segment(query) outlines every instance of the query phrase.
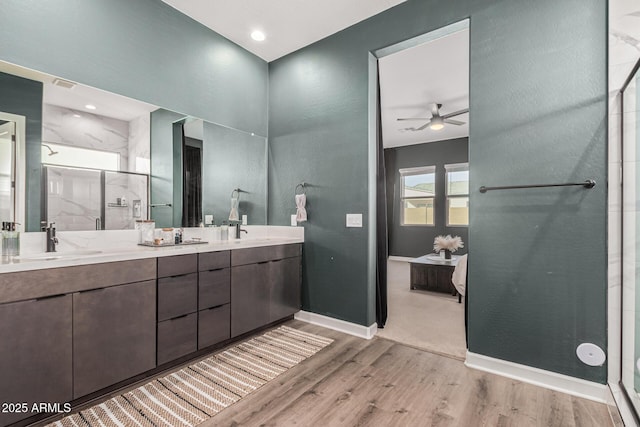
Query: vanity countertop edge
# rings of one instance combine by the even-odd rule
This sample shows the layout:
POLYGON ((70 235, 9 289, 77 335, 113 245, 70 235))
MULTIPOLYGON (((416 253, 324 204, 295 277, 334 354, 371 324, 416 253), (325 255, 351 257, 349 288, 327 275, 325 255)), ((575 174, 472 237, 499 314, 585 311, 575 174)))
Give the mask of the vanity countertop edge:
MULTIPOLYGON (((45 259, 13 260, 3 258, 0 264, 0 274, 36 270, 85 265, 152 258, 199 253, 223 251, 258 247, 282 245, 300 243, 304 243, 304 237, 277 237, 266 239, 230 240, 226 242, 219 241, 203 244, 161 247, 156 248, 152 247, 139 246, 105 249, 95 254, 74 256, 57 259, 45 259)), ((64 255, 64 252, 50 252, 51 256, 64 255)))

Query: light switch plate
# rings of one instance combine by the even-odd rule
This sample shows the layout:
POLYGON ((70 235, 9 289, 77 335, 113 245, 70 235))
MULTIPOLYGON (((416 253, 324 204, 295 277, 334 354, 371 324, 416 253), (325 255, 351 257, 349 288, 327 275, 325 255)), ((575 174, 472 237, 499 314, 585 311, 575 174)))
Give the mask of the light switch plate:
POLYGON ((205 225, 213 225, 213 215, 212 215, 208 214, 210 215, 205 215, 205 225))
POLYGON ((295 215, 291 215, 290 224, 292 226, 297 226, 297 216, 295 215))
POLYGON ((362 214, 346 214, 346 227, 363 227, 362 214))
POLYGON ((248 221, 247 215, 242 215, 242 225, 246 225, 248 224, 247 220, 248 221))

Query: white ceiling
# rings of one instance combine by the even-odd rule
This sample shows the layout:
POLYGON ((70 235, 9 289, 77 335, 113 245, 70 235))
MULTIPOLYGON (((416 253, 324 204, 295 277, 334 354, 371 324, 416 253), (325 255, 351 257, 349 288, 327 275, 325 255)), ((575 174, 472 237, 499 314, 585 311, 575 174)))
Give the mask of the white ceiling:
POLYGON ((423 143, 469 136, 469 112, 452 118, 464 122, 462 126, 445 124, 444 130, 435 131, 428 127, 420 131, 405 130, 411 127, 418 128, 429 120, 397 121, 397 118, 431 118, 431 103, 439 103, 443 105, 440 111, 441 115, 469 108, 469 31, 467 29, 379 59, 382 115, 383 143, 385 147, 390 147, 423 143))
POLYGON ((71 89, 62 88, 53 84, 56 77, 48 74, 0 61, 0 72, 8 73, 43 83, 43 103, 62 107, 126 121, 130 121, 134 119, 159 108, 153 105, 80 84, 71 89), (89 110, 84 107, 88 104, 96 106, 96 110, 89 110))
POLYGON ((162 0, 166 3, 265 60, 269 62, 295 51, 403 2, 407 0, 257 0, 162 0), (253 30, 259 30, 265 33, 266 41, 256 42, 249 36, 253 30))

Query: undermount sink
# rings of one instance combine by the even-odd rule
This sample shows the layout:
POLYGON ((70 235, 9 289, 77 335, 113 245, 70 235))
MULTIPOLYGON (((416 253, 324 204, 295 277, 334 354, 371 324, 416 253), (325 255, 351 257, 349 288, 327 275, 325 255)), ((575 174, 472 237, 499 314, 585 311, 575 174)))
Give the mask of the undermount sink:
POLYGON ((15 257, 16 260, 30 261, 58 260, 61 259, 77 258, 81 256, 94 255, 102 253, 102 251, 98 250, 76 250, 78 251, 60 252, 51 252, 39 254, 19 256, 15 257))

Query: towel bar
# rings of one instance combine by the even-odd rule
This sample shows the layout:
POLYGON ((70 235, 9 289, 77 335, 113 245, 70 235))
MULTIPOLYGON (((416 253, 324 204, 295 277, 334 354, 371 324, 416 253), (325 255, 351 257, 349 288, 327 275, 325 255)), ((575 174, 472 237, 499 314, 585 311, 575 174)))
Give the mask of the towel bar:
POLYGON ((492 190, 517 189, 536 188, 553 187, 576 186, 582 186, 587 189, 593 188, 596 184, 595 180, 589 179, 585 181, 580 183, 572 183, 550 184, 538 184, 530 185, 508 186, 502 186, 490 187, 482 186, 478 189, 482 193, 492 190))

